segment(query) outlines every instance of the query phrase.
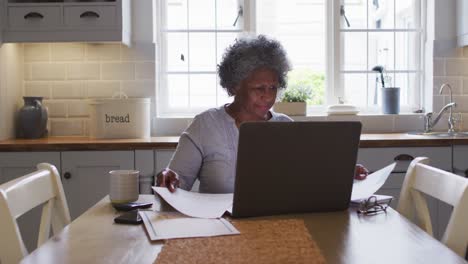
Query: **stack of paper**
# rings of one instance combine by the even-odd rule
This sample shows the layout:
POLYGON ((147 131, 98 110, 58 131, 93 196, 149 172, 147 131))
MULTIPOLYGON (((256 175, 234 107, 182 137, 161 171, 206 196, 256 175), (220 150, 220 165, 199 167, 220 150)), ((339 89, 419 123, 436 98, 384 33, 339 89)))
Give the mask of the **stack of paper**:
POLYGON ((179 238, 200 237, 204 237, 239 234, 239 231, 230 223, 227 220, 220 218, 226 211, 232 207, 233 194, 204 194, 186 191, 178 188, 174 193, 169 192, 166 187, 152 187, 155 192, 178 212, 169 212, 139 211, 145 226, 151 240, 157 240, 179 238))
MULTIPOLYGON (((393 163, 367 176, 365 180, 356 180, 353 185, 351 200, 352 203, 358 203, 363 200, 366 199, 375 194, 376 191, 381 188, 395 167, 397 163, 393 163)), ((382 199, 386 199, 387 197, 381 196, 382 199)))
POLYGON ((202 218, 220 218, 227 210, 232 208, 233 198, 233 193, 225 194, 212 194, 193 192, 186 191, 179 188, 173 194, 165 187, 152 187, 155 192, 165 201, 178 211, 188 216, 202 218))
POLYGON ((158 240, 179 238, 200 237, 204 237, 239 234, 239 231, 230 223, 226 220, 221 218, 219 219, 211 219, 187 217, 177 212, 165 212, 143 211, 139 211, 149 236, 152 241, 158 240))

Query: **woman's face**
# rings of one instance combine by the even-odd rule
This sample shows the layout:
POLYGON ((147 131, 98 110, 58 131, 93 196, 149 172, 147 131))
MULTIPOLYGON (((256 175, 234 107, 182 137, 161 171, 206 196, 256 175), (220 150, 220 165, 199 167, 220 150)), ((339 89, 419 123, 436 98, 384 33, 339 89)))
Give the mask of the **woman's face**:
POLYGON ((241 83, 235 95, 235 102, 239 104, 244 112, 250 116, 255 120, 264 120, 268 117, 269 110, 275 102, 279 85, 279 81, 276 72, 267 68, 261 68, 254 71, 245 79, 241 83))

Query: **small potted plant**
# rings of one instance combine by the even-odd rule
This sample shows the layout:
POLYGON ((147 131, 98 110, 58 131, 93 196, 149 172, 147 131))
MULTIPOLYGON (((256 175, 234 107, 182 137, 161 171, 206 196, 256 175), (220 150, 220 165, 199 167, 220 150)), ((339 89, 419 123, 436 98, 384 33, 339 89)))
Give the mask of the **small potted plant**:
POLYGON ((289 87, 281 94, 279 102, 276 102, 274 106, 274 111, 277 112, 282 113, 293 116, 305 116, 306 112, 307 100, 311 98, 312 92, 310 88, 306 87, 289 87))

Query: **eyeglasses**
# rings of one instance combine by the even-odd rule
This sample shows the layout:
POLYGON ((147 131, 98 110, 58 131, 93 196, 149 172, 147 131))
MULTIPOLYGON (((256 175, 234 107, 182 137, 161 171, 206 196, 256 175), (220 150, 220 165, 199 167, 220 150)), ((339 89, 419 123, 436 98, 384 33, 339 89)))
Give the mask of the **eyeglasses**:
POLYGON ((386 210, 390 204, 392 200, 391 198, 388 200, 378 201, 377 197, 375 196, 371 196, 367 199, 362 201, 359 205, 357 212, 361 214, 367 215, 376 214, 380 212, 386 212, 386 210))

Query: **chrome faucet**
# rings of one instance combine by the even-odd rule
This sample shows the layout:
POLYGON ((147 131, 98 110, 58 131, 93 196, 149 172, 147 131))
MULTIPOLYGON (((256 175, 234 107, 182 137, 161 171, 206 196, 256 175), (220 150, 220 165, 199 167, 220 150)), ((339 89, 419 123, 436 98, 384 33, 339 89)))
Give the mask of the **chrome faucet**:
POLYGON ((439 112, 435 118, 436 119, 432 120, 433 114, 432 112, 427 113, 424 118, 425 122, 424 123, 424 132, 431 132, 434 127, 438 122, 442 116, 442 114, 446 112, 449 108, 448 127, 448 133, 454 133, 454 119, 452 113, 453 108, 456 107, 456 103, 453 101, 452 90, 451 86, 449 84, 445 83, 440 87, 439 94, 443 94, 442 93, 445 87, 449 88, 450 102, 443 107, 439 112))

